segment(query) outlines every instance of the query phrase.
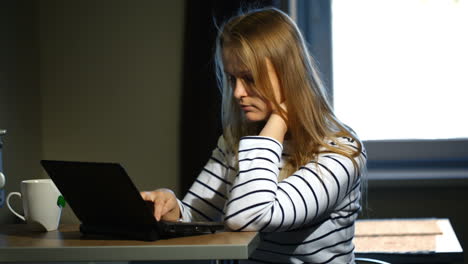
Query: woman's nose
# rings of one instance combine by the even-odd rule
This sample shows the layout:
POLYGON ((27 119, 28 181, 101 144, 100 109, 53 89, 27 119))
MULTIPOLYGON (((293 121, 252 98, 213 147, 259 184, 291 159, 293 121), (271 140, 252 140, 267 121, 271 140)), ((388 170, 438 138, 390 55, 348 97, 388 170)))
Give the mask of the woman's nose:
POLYGON ((236 82, 234 90, 234 97, 237 99, 239 99, 243 97, 247 96, 247 92, 244 86, 244 83, 238 78, 236 78, 236 82))

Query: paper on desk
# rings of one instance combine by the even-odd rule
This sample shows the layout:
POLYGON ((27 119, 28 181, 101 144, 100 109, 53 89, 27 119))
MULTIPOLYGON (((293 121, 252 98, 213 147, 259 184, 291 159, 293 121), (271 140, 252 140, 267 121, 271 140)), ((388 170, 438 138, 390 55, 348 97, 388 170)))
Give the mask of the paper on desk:
POLYGON ((368 237, 362 236, 360 237, 355 237, 354 241, 356 248, 356 252, 388 253, 419 253, 423 252, 426 253, 435 252, 436 246, 436 240, 435 236, 386 236, 380 237, 376 236, 368 237))
POLYGON ((355 240, 356 252, 383 252, 388 253, 395 252, 407 253, 434 252, 436 248, 436 236, 442 233, 435 219, 412 220, 400 220, 396 221, 392 220, 370 221, 365 220, 356 222, 355 240))
POLYGON ((356 236, 375 236, 398 235, 438 235, 442 233, 435 219, 421 219, 413 220, 410 219, 406 220, 376 220, 369 221, 365 220, 357 221, 356 224, 356 236))

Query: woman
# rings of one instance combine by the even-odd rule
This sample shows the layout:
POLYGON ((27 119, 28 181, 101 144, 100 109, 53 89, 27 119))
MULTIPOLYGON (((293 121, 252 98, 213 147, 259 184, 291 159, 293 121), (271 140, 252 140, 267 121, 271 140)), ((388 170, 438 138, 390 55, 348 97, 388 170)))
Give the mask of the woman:
POLYGON ((155 202, 155 218, 173 221, 223 220, 228 228, 237 231, 260 231, 262 242, 251 257, 250 262, 275 263, 354 263, 354 223, 360 209, 361 185, 361 175, 365 169, 366 155, 362 145, 353 131, 341 123, 334 115, 325 93, 323 85, 307 51, 304 41, 295 23, 285 14, 277 9, 269 8, 249 12, 230 19, 220 30, 217 40, 216 60, 219 82, 223 92, 222 111, 224 131, 212 156, 182 201, 178 200, 171 191, 163 189, 141 193, 144 199, 155 202))

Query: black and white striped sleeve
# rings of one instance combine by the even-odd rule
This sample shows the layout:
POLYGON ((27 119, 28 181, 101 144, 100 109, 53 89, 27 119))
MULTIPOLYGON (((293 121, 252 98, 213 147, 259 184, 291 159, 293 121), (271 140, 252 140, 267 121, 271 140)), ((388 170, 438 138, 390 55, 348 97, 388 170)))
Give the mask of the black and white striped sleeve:
POLYGON ((227 161, 227 153, 223 137, 221 136, 218 140, 217 146, 213 151, 211 157, 187 193, 182 201, 178 200, 182 216, 182 221, 219 221, 221 217, 224 213, 223 209, 227 198, 226 189, 226 185, 232 185, 232 183, 227 180, 228 171, 235 168, 230 167, 227 161))
POLYGON ((278 183, 279 168, 282 146, 279 142, 271 138, 258 136, 241 138, 239 149, 239 172, 233 183, 227 204, 224 220, 230 229, 240 231, 263 231, 267 232, 284 231, 299 228, 306 225, 310 225, 322 219, 323 215, 334 210, 347 195, 355 184, 358 184, 359 176, 355 171, 352 161, 344 156, 332 153, 322 154, 315 160, 302 167, 292 175, 278 183))

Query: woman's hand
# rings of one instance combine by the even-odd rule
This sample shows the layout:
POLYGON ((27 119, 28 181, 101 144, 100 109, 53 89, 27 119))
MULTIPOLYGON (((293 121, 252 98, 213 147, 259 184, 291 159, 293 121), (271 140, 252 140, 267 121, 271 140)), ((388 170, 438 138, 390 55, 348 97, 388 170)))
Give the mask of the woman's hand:
POLYGON ((280 113, 280 111, 287 113, 285 102, 282 94, 280 85, 279 80, 273 65, 267 57, 266 64, 270 81, 272 86, 275 97, 276 103, 283 109, 272 109, 272 112, 267 121, 265 125, 259 135, 264 136, 271 137, 277 140, 281 143, 283 143, 284 137, 288 129, 286 120, 284 120, 280 113))
POLYGON ((280 115, 274 112, 273 112, 268 119, 268 120, 258 136, 262 136, 274 138, 282 144, 284 140, 284 138, 288 129, 286 122, 280 115))
POLYGON ((181 218, 180 209, 175 194, 171 190, 167 189, 159 189, 152 191, 145 191, 140 193, 142 197, 145 201, 149 201, 154 203, 154 217, 158 220, 173 221, 177 221, 181 218))

